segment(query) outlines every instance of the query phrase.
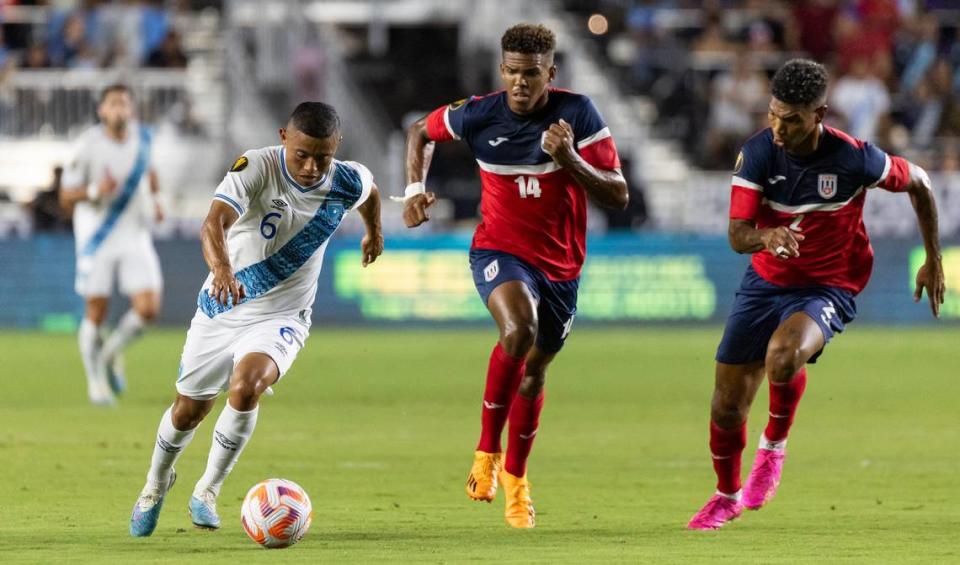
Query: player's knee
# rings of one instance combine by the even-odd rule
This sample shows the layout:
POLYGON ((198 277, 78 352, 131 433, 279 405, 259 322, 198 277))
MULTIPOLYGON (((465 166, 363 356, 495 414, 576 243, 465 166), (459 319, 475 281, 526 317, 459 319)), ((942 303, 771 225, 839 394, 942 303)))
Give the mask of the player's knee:
POLYGON ((194 429, 197 427, 209 411, 212 402, 196 401, 182 401, 179 400, 175 403, 171 412, 171 419, 174 427, 179 430, 184 431, 194 429))
POLYGON ((264 374, 260 372, 247 372, 243 373, 236 373, 230 383, 229 394, 231 404, 235 409, 242 410, 251 410, 256 406, 260 397, 271 384, 270 375, 264 374))
POLYGON ((545 374, 541 372, 533 374, 527 374, 522 378, 518 393, 526 397, 531 398, 538 396, 543 390, 545 383, 545 374))
POLYGON ((229 395, 232 406, 241 410, 248 410, 253 408, 256 404, 265 387, 260 388, 258 379, 254 378, 241 378, 239 379, 234 379, 230 386, 229 395))
POLYGON ((508 324, 504 329, 501 335, 501 346, 507 354, 513 357, 522 357, 526 355, 534 344, 537 333, 537 324, 535 319, 527 319, 520 321, 508 324))
POLYGON ((733 428, 742 424, 746 421, 750 407, 747 399, 741 398, 735 398, 728 395, 718 394, 715 393, 711 405, 711 420, 722 428, 728 429, 733 428))
POLYGON ((801 357, 801 352, 799 348, 785 343, 771 343, 768 347, 765 360, 765 368, 768 378, 775 382, 787 382, 799 369, 802 364, 801 357))
POLYGON ((141 306, 135 310, 143 321, 145 323, 149 324, 155 321, 155 320, 159 314, 159 309, 157 305, 153 304, 145 306, 141 306))

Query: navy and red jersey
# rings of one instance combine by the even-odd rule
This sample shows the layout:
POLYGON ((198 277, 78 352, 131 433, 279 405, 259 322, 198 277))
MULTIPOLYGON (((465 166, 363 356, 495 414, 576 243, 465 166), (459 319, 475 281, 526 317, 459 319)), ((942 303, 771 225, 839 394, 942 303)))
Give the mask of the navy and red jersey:
POLYGON ((756 134, 745 143, 736 164, 732 184, 730 219, 753 220, 758 228, 786 226, 806 236, 799 246, 800 257, 782 260, 765 251, 752 254, 752 266, 763 279, 780 286, 826 285, 841 288, 857 294, 865 287, 872 271, 873 253, 863 219, 863 210, 867 191, 875 186, 893 192, 905 192, 910 178, 908 162, 900 157, 890 156, 870 143, 856 139, 837 129, 822 126, 820 142, 813 154, 801 158, 790 155, 781 147, 774 144, 772 132, 769 128, 756 134))
POLYGON ((564 281, 578 278, 584 261, 587 215, 585 191, 541 149, 541 142, 550 125, 565 120, 573 128, 575 148, 582 158, 596 168, 608 170, 619 169, 620 163, 613 139, 601 116, 588 97, 564 90, 550 88, 546 105, 532 114, 518 115, 509 109, 504 91, 463 100, 437 109, 427 117, 427 136, 436 142, 463 139, 472 150, 479 166, 482 193, 481 200, 482 220, 474 235, 472 248, 502 251, 519 257, 543 272, 549 280, 564 281))

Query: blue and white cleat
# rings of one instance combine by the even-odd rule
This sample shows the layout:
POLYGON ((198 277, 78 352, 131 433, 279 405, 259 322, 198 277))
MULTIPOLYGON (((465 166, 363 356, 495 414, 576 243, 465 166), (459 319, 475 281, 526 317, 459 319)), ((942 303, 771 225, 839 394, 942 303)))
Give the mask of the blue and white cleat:
POLYGON ((108 383, 114 394, 118 396, 126 392, 127 386, 124 374, 124 359, 122 353, 118 353, 106 364, 106 374, 108 383))
POLYGON ((176 480, 176 471, 171 469, 169 481, 165 489, 151 488, 145 487, 141 493, 133 509, 130 521, 130 534, 134 537, 146 537, 152 534, 156 528, 165 495, 172 487, 176 480))
POLYGON ((212 492, 208 490, 204 490, 199 496, 195 494, 191 497, 188 505, 191 519, 195 527, 203 529, 214 530, 219 529, 221 522, 216 510, 216 495, 212 492))

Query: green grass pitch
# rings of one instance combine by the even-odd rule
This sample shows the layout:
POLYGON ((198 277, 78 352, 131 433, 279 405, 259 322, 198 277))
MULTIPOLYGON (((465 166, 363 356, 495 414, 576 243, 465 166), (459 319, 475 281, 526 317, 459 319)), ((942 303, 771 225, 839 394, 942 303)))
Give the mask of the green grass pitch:
MULTIPOLYGON (((167 498, 158 529, 151 539, 131 539, 127 532, 130 511, 145 476, 158 418, 172 399, 183 331, 151 331, 127 353, 129 392, 116 410, 88 407, 74 336, 1 333, 3 388, 0 409, 0 563, 233 563, 329 562, 508 563, 933 563, 960 562, 960 436, 957 328, 889 330, 855 326, 829 346, 821 362, 810 369, 810 382, 791 438, 784 478, 776 501, 717 532, 686 532, 685 522, 711 495, 714 480, 706 444, 713 361, 720 329, 578 329, 556 361, 548 379, 546 407, 529 469, 539 526, 534 531, 512 531, 502 520, 502 496, 492 505, 468 501, 462 489, 478 433, 480 401, 487 357, 495 339, 493 331, 330 331, 318 327, 274 397, 264 398, 257 431, 224 488, 219 507, 225 524, 218 533, 192 529, 185 506, 205 461, 218 404, 178 463, 179 481, 167 498), (273 476, 296 480, 310 493, 316 510, 312 529, 299 545, 280 551, 262 550, 245 536, 239 523, 239 500, 256 481, 273 476)), ((763 386, 754 406, 744 467, 749 470, 756 441, 765 420, 767 393, 763 386)))

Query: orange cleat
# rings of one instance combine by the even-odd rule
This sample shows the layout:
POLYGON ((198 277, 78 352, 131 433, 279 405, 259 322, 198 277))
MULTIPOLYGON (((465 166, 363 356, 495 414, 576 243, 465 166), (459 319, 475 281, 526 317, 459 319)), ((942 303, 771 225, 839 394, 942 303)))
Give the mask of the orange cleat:
POLYGON ((477 450, 474 455, 474 461, 467 480, 466 487, 467 494, 472 500, 490 502, 495 498, 498 486, 498 476, 503 466, 503 453, 489 453, 477 450))
POLYGON ((517 477, 503 469, 499 476, 500 482, 503 486, 506 498, 505 519, 510 526, 523 529, 535 527, 535 512, 530 495, 531 485, 525 476, 517 477))

